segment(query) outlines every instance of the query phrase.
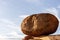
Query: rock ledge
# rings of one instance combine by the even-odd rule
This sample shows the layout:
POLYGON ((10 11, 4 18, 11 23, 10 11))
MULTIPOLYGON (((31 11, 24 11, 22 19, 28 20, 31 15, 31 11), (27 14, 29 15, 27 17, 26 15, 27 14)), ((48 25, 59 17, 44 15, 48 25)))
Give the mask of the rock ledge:
POLYGON ((31 40, 60 40, 60 35, 49 35, 47 36, 35 37, 32 39, 28 39, 31 40))

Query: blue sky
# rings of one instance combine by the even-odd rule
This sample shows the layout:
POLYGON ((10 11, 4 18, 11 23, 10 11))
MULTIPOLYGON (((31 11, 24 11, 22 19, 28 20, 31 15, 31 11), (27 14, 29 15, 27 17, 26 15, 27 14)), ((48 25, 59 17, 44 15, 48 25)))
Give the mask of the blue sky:
MULTIPOLYGON (((29 15, 34 14, 45 12, 48 12, 54 15, 58 18, 59 21, 60 19, 60 0, 0 0, 0 38, 19 38, 19 37, 23 38, 24 36, 24 35, 21 31, 20 26, 23 19, 29 15)), ((60 34, 60 26, 59 26, 57 31, 55 31, 57 32, 53 34, 60 34)))

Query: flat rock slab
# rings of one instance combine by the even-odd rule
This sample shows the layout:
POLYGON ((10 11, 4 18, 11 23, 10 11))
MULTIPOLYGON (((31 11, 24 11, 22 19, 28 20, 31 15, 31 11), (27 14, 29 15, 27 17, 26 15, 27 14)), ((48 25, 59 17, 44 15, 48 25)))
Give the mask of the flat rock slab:
POLYGON ((60 35, 51 35, 47 36, 35 37, 32 39, 28 39, 31 40, 60 40, 60 35))

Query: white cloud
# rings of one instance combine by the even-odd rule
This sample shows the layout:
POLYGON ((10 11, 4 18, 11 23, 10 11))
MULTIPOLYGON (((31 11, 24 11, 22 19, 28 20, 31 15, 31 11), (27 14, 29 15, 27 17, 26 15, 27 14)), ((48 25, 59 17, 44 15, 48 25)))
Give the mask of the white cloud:
POLYGON ((6 40, 8 39, 2 38, 0 38, 0 40, 6 40))
POLYGON ((19 18, 25 18, 30 15, 20 15, 19 18))
POLYGON ((17 30, 17 25, 13 22, 6 19, 0 19, 0 27, 5 27, 12 28, 16 28, 17 30))
POLYGON ((11 31, 13 32, 8 33, 6 38, 24 38, 25 35, 20 35, 15 31, 11 31))
POLYGON ((1 18, 0 21, 8 24, 15 24, 13 22, 8 20, 8 19, 1 18))
POLYGON ((59 22, 60 24, 60 20, 59 18, 59 22))
POLYGON ((60 4, 59 6, 56 7, 59 8, 60 8, 60 4))
POLYGON ((58 10, 55 8, 49 8, 41 12, 48 13, 50 13, 54 15, 59 19, 58 14, 58 10))
POLYGON ((7 36, 0 35, 0 38, 7 38, 7 36))
POLYGON ((20 35, 16 32, 15 31, 11 32, 6 34, 8 35, 2 34, 0 34, 0 38, 23 38, 27 35, 20 35))
POLYGON ((17 34, 20 32, 21 33, 20 29, 19 31, 20 28, 13 22, 7 19, 0 19, 0 38, 19 38, 20 36, 20 38, 24 37, 24 36, 17 34))
POLYGON ((60 22, 60 19, 59 20, 60 22))
POLYGON ((14 36, 14 37, 10 37, 13 38, 17 37, 15 38, 19 38, 19 36, 16 32, 12 31, 14 32, 9 33, 14 36))

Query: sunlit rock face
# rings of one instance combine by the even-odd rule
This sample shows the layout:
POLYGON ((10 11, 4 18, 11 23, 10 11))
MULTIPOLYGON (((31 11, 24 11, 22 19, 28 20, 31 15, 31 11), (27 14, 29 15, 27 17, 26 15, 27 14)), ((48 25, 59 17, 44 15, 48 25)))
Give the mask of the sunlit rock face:
POLYGON ((60 35, 48 35, 50 36, 45 36, 35 37, 32 39, 27 39, 30 40, 60 40, 60 35))
POLYGON ((29 16, 24 19, 21 25, 21 29, 24 34, 28 35, 35 36, 48 35, 53 33, 56 32, 56 31, 58 27, 59 22, 57 18, 53 15, 49 13, 42 13, 38 14, 34 14, 29 16))

